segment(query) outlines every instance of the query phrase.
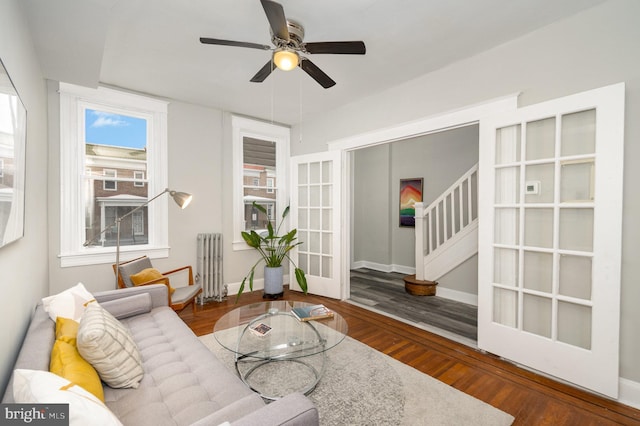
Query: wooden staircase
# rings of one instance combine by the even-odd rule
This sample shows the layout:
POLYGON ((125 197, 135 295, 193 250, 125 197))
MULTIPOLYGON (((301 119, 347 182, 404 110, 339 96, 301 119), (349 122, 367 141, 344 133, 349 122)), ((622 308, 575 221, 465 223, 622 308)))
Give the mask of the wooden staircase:
POLYGON ((478 165, 476 164, 430 204, 425 207, 423 203, 415 203, 416 267, 415 281, 437 280, 477 253, 478 249, 477 187, 478 177, 478 165))

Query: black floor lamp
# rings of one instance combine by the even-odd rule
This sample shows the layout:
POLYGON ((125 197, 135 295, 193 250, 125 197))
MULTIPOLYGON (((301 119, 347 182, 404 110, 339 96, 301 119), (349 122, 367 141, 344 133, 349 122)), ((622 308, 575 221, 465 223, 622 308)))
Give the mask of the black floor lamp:
POLYGON ((114 223, 106 227, 100 233, 90 240, 86 241, 83 245, 86 247, 94 242, 105 233, 114 227, 117 229, 116 254, 116 282, 115 280, 116 288, 118 288, 120 257, 120 225, 122 220, 143 208, 164 194, 168 192, 181 209, 186 208, 193 198, 191 194, 176 191, 166 188, 166 189, 138 207, 117 218, 114 223))

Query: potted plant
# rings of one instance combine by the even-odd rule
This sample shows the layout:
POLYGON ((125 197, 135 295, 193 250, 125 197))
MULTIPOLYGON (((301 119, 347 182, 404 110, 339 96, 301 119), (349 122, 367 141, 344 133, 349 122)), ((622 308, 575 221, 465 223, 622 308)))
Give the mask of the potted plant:
MULTIPOLYGON (((303 242, 296 242, 297 229, 293 229, 283 236, 278 235, 285 219, 289 212, 289 205, 283 212, 280 223, 275 231, 271 223, 268 223, 266 233, 260 234, 253 230, 241 233, 245 242, 260 253, 261 258, 252 266, 248 275, 244 277, 238 291, 236 302, 244 290, 247 279, 252 292, 255 269, 261 262, 265 262, 264 273, 265 287, 264 298, 276 298, 282 296, 283 272, 283 261, 289 260, 294 266, 296 280, 303 292, 307 294, 307 283, 304 271, 293 262, 289 255, 290 251, 303 242)), ((264 207, 253 202, 253 207, 266 215, 267 211, 264 207)))

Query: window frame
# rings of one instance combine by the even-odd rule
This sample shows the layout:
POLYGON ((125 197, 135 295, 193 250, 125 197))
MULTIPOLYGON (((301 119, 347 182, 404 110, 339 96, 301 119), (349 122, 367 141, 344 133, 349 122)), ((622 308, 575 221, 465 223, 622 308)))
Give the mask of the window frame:
POLYGON ((133 174, 134 184, 133 182, 134 187, 144 187, 145 185, 145 172, 136 170, 134 172, 133 170, 133 174))
MULTIPOLYGON (((168 176, 167 116, 168 102, 144 96, 119 91, 103 87, 95 89, 83 87, 61 82, 59 90, 60 98, 60 244, 60 267, 68 267, 115 262, 116 247, 84 247, 85 237, 85 218, 83 184, 85 169, 85 144, 84 139, 85 109, 94 109, 147 119, 148 150, 147 155, 147 179, 149 199, 168 187, 168 176)), ((145 254, 152 258, 168 257, 168 203, 157 202, 147 206, 148 216, 149 242, 145 245, 121 246, 119 252, 135 255, 145 254)))
POLYGON ((103 175, 105 178, 107 177, 111 177, 115 179, 113 180, 104 179, 103 182, 103 190, 106 191, 117 191, 118 187, 117 182, 117 170, 113 169, 103 169, 103 175), (113 184, 113 188, 108 187, 108 184, 113 184))
POLYGON ((285 126, 273 124, 249 118, 232 115, 233 175, 233 226, 232 245, 234 251, 251 249, 241 237, 241 233, 244 229, 243 225, 244 211, 243 188, 243 171, 244 167, 243 156, 243 141, 245 137, 272 141, 276 143, 276 184, 274 188, 276 192, 276 203, 277 207, 276 216, 280 218, 288 202, 288 186, 290 142, 290 128, 285 126))

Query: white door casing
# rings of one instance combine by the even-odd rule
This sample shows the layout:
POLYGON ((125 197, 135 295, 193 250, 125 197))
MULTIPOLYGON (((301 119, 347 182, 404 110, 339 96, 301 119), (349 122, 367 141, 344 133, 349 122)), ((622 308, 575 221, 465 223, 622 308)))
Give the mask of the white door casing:
MULTIPOLYGON (((337 299, 342 298, 341 261, 341 242, 342 238, 341 215, 341 201, 342 169, 341 162, 342 154, 339 150, 291 157, 291 205, 290 217, 291 229, 298 229, 298 241, 304 243, 292 252, 292 260, 305 272, 310 293, 337 299)), ((291 273, 290 289, 301 290, 291 273)))
POLYGON ((559 378, 614 398, 618 396, 623 162, 624 128, 624 84, 617 84, 518 109, 511 113, 503 113, 480 120, 479 203, 479 269, 478 346, 482 349, 559 378))

